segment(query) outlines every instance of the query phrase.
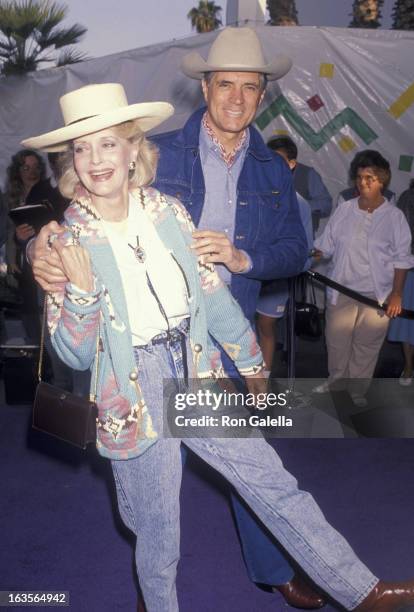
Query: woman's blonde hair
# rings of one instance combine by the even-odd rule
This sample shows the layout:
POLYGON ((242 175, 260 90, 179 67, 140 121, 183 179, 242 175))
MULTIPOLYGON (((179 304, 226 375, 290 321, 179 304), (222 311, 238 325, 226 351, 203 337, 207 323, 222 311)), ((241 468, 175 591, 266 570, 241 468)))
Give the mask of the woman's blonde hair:
MULTIPOLYGON (((129 184, 130 188, 134 188, 146 186, 152 183, 155 177, 158 159, 158 150, 156 146, 146 138, 139 126, 139 120, 132 120, 113 126, 115 131, 118 136, 127 140, 131 143, 138 144, 138 150, 134 170, 130 170, 129 179, 129 184)), ((63 153, 59 161, 61 176, 59 180, 59 189, 63 196, 70 199, 74 198, 80 185, 80 181, 74 167, 73 158, 73 145, 71 143, 67 151, 63 153)))

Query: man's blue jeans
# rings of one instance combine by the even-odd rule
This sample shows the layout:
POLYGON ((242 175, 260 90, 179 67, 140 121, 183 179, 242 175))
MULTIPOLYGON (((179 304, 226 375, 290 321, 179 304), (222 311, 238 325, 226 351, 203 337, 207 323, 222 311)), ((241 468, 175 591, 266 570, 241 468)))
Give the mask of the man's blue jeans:
MULTIPOLYGON (((310 577, 324 590, 347 609, 354 609, 368 594, 379 581, 357 557, 344 538, 329 525, 311 495, 298 489, 296 479, 285 470, 279 457, 270 445, 263 439, 209 438, 192 438, 184 440, 187 446, 228 480, 277 539, 310 577)), ((137 535, 136 562, 138 575, 148 612, 177 612, 178 606, 175 584, 180 544, 180 518, 179 499, 182 471, 179 438, 161 438, 145 452, 135 459, 111 461, 117 489, 119 510, 125 523, 137 535)), ((170 348, 161 344, 139 349, 137 355, 139 381, 157 431, 162 432, 162 413, 163 379, 184 378, 183 358, 178 345, 170 348)))
MULTIPOLYGON (((295 572, 285 555, 271 536, 252 512, 240 499, 238 495, 231 491, 230 498, 241 544, 245 563, 250 580, 256 583, 271 586, 286 584, 293 578, 295 572)), ((221 358, 227 375, 235 381, 241 380, 238 371, 228 356, 221 350, 221 358)), ((183 445, 181 449, 184 463, 187 452, 183 445)))

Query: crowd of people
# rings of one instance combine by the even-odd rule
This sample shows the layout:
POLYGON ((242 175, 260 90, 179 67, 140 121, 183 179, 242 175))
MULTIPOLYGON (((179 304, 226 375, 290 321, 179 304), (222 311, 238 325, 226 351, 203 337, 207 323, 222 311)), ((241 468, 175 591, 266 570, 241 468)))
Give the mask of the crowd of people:
POLYGON ((59 150, 58 188, 65 199, 64 225, 59 225, 61 212, 38 233, 29 225, 10 227, 9 240, 16 254, 8 262, 24 284, 22 268, 31 266, 35 279, 48 294, 47 315, 52 352, 71 369, 91 371, 100 338, 97 445, 100 454, 111 459, 121 517, 137 537, 136 558, 137 574, 148 612, 178 610, 175 581, 179 552, 179 494, 183 460, 181 442, 227 479, 235 491, 231 497, 250 580, 280 592, 290 605, 304 609, 322 608, 327 594, 347 610, 391 612, 414 602, 414 581, 390 584, 378 579, 357 557, 344 538, 329 525, 314 499, 299 488, 271 446, 262 439, 212 438, 163 438, 163 379, 175 379, 179 391, 189 378, 214 380, 225 375, 242 379, 252 394, 263 389, 274 355, 274 319, 283 315, 288 297, 285 281, 310 267, 312 258, 331 260, 330 276, 356 293, 356 299, 329 291, 326 332, 329 378, 314 391, 322 394, 340 381, 352 381, 351 395, 356 405, 364 405, 366 389, 391 320, 390 337, 403 343, 405 362, 400 384, 409 385, 413 375, 413 321, 398 319, 402 307, 412 309, 414 296, 412 229, 414 217, 413 186, 393 204, 387 196, 391 177, 389 162, 377 150, 360 151, 350 166, 351 194, 345 191, 332 214, 332 200, 316 170, 297 162, 298 150, 290 138, 276 138, 266 145, 252 123, 269 81, 282 78, 291 67, 290 59, 282 55, 267 63, 254 30, 226 28, 217 36, 206 60, 195 52, 183 57, 183 73, 200 81, 206 105, 192 114, 181 130, 147 139, 145 133, 169 117, 174 108, 164 102, 129 104, 121 84, 93 84, 68 93, 60 99, 65 127, 22 141, 26 149, 16 154, 15 187, 10 178, 5 193, 9 208, 28 202, 29 193, 44 179, 44 164, 37 151, 59 150), (371 299, 375 307, 359 302, 358 295, 371 299), (319 226, 322 217, 330 217, 322 230, 319 226))

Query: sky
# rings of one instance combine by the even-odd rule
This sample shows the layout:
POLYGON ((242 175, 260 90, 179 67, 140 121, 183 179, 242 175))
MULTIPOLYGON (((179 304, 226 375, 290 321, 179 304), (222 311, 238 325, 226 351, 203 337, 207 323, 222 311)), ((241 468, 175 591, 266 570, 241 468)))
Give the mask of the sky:
MULTIPOLYGON (((98 57, 173 39, 189 36, 193 33, 187 14, 190 9, 199 4, 197 0, 67 0, 66 5, 70 8, 65 23, 66 27, 76 22, 89 29, 82 42, 78 47, 90 57, 98 57)), ((353 0, 295 0, 301 25, 331 26, 346 27, 349 23, 353 0)), ((383 11, 383 27, 391 27, 391 11, 395 0, 385 0, 383 11)), ((222 18, 225 25, 225 11, 227 0, 216 0, 216 4, 222 7, 222 18)))

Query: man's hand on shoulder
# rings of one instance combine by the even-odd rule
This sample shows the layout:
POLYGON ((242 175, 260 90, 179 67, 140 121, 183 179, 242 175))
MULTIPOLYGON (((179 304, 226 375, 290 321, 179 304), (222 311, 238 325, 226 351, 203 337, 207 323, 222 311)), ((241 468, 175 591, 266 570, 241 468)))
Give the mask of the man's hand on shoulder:
POLYGON ((193 237, 194 241, 191 247, 199 257, 202 257, 205 263, 221 263, 225 265, 231 273, 241 273, 247 271, 250 266, 250 261, 244 252, 236 248, 225 233, 208 230, 198 230, 193 232, 193 237))
POLYGON ((28 259, 32 266, 34 278, 45 291, 54 291, 64 283, 68 281, 63 269, 60 258, 56 252, 50 248, 50 236, 63 233, 66 230, 55 221, 52 221, 41 229, 37 237, 28 245, 27 254, 28 259))

